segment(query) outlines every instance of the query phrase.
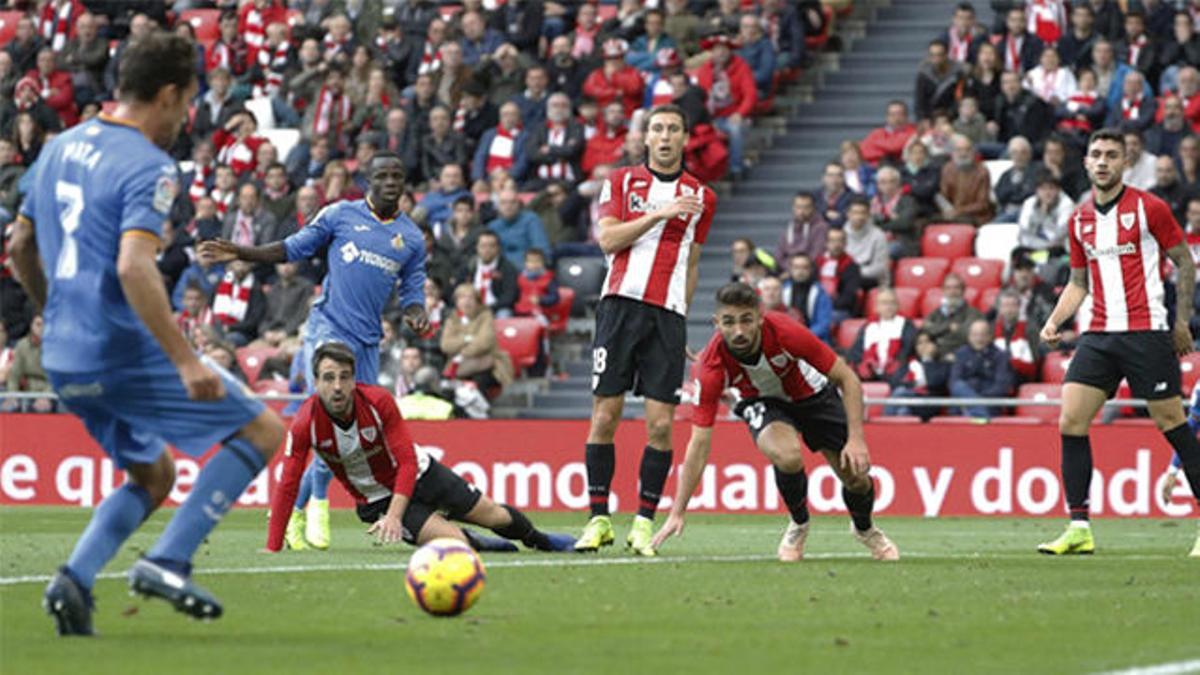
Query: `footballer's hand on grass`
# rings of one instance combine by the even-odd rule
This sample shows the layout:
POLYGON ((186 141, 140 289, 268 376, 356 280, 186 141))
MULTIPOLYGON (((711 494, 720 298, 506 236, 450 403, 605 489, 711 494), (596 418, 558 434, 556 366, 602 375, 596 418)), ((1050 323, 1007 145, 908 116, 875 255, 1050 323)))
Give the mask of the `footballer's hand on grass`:
POLYGON ((870 468, 870 461, 869 452, 865 443, 862 439, 849 439, 841 452, 841 461, 842 467, 855 475, 866 475, 870 468))
POLYGON ((1056 325, 1052 322, 1047 322, 1043 327, 1040 333, 1039 337, 1042 343, 1051 348, 1056 348, 1062 338, 1056 325))
POLYGON ((666 521, 652 539, 652 547, 657 550, 665 543, 667 539, 673 536, 682 536, 685 525, 685 521, 683 516, 672 512, 668 517, 666 521))
POLYGON ((394 543, 398 542, 402 540, 402 525, 400 519, 384 516, 374 523, 367 531, 368 535, 374 535, 379 543, 383 544, 394 543))
POLYGON ((219 239, 212 240, 201 242, 197 250, 198 254, 203 261, 210 264, 230 262, 237 259, 237 246, 230 241, 219 239))
POLYGON ((215 372, 196 359, 182 365, 179 369, 180 376, 188 394, 189 399, 200 401, 216 400, 225 397, 225 389, 223 381, 215 372))

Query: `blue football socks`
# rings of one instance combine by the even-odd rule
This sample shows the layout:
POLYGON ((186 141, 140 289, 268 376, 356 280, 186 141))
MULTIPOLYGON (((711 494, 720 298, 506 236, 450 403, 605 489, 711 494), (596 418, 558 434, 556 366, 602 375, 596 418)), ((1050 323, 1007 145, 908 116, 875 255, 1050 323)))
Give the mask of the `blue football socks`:
POLYGON ((127 482, 104 499, 97 507, 90 522, 78 541, 66 565, 71 576, 81 585, 90 590, 98 573, 112 558, 127 539, 154 509, 154 504, 148 492, 139 485, 127 482))

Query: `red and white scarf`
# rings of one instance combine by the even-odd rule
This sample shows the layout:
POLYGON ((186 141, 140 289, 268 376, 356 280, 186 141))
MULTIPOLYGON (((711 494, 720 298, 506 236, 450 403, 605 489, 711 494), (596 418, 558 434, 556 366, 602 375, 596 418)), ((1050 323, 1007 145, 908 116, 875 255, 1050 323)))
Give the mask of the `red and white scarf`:
POLYGON ((264 75, 264 79, 256 83, 254 91, 256 97, 273 96, 279 94, 282 90, 285 69, 287 65, 290 46, 285 40, 272 50, 269 46, 258 51, 257 61, 264 75))
POLYGON ((1032 0, 1028 5, 1028 31, 1033 33, 1048 46, 1053 46, 1061 37, 1067 24, 1067 18, 1065 10, 1060 0, 1032 0))
POLYGON ((1128 64, 1136 67, 1138 58, 1142 49, 1147 44, 1147 38, 1145 34, 1141 34, 1136 40, 1131 40, 1128 44, 1128 64))
POLYGON ((211 308, 206 307, 199 316, 192 316, 187 309, 183 310, 177 320, 177 324, 184 336, 189 338, 196 327, 214 325, 214 317, 211 308))
POLYGON ((1081 121, 1073 116, 1082 112, 1090 108, 1094 105, 1098 97, 1095 92, 1085 92, 1079 91, 1067 99, 1066 108, 1073 115, 1060 120, 1058 127, 1068 129, 1076 129, 1086 133, 1092 131, 1092 124, 1085 119, 1081 121))
POLYGON ((241 246, 248 247, 254 246, 255 235, 254 228, 254 219, 253 214, 248 214, 239 209, 235 215, 235 220, 234 227, 231 238, 234 244, 241 246))
POLYGON ((485 176, 490 176, 493 170, 497 168, 510 169, 514 163, 517 138, 521 131, 520 126, 510 132, 500 124, 496 128, 496 134, 488 148, 485 169, 485 176))
POLYGON ((1023 68, 1021 54, 1024 41, 1023 36, 1015 37, 1011 36, 1006 40, 1005 59, 1005 69, 1014 72, 1020 73, 1023 68))
POLYGON ((452 130, 457 133, 464 132, 468 111, 465 106, 460 104, 456 109, 452 125, 452 130))
POLYGON ((499 276, 499 272, 498 259, 490 264, 485 264, 481 261, 477 262, 477 267, 473 283, 480 296, 482 304, 490 308, 494 306, 496 302, 496 297, 492 290, 492 281, 499 276))
POLYGON ((331 34, 327 33, 323 40, 324 57, 326 61, 344 51, 349 42, 349 36, 339 41, 335 40, 331 34))
MULTIPOLYGON (((565 179, 573 181, 577 179, 570 163, 562 160, 548 164, 542 164, 538 169, 538 177, 547 180, 558 180, 565 179)), ((566 143, 567 127, 555 128, 552 123, 546 122, 548 130, 546 145, 552 147, 561 146, 566 143)))
POLYGON ((239 282, 235 277, 232 271, 227 271, 217 288, 212 307, 212 312, 218 321, 225 327, 242 321, 245 317, 254 281, 253 273, 248 274, 239 282))
POLYGON ((188 194, 193 204, 208 195, 207 182, 215 169, 215 163, 211 162, 207 165, 195 165, 194 170, 194 177, 189 187, 188 194))
POLYGON ((252 51, 257 51, 265 45, 266 41, 266 28, 263 13, 255 7, 252 6, 246 15, 243 30, 243 36, 252 51))
POLYGON ((232 72, 233 51, 230 46, 221 41, 217 41, 212 46, 207 59, 207 70, 211 71, 218 67, 223 68, 232 72))
POLYGON ((1127 97, 1123 97, 1121 102, 1122 110, 1122 120, 1138 120, 1143 100, 1143 97, 1140 95, 1131 100, 1127 97))
POLYGON ((654 81, 651 94, 652 98, 651 103, 651 107, 672 103, 675 97, 674 88, 670 83, 669 78, 661 76, 654 81))
POLYGON ((351 113, 351 103, 349 97, 344 94, 336 94, 323 86, 318 95, 314 114, 313 129, 313 134, 319 136, 328 135, 331 131, 339 140, 342 134, 343 125, 349 121, 351 113))
POLYGON ((220 163, 229 165, 237 175, 241 176, 253 170, 256 165, 256 148, 262 143, 261 139, 256 140, 252 137, 245 141, 234 138, 227 144, 220 148, 217 158, 220 163))
POLYGON ((442 64, 441 60, 439 47, 434 45, 431 41, 426 40, 424 44, 421 60, 418 70, 418 75, 434 73, 440 69, 442 64))
POLYGON ((998 318, 995 323, 994 338, 994 346, 1008 353, 1013 370, 1023 379, 1031 379, 1036 373, 1036 363, 1032 348, 1026 337, 1026 322, 1018 321, 1011 331, 1011 339, 1005 336, 1004 322, 998 318))
POLYGON ((76 11, 77 7, 74 0, 66 0, 56 10, 53 2, 48 3, 43 7, 40 22, 40 33, 45 43, 49 44, 53 51, 58 52, 63 49, 72 31, 77 18, 76 11))
POLYGON ((896 316, 891 319, 878 319, 867 324, 863 336, 863 362, 878 376, 886 375, 893 371, 899 364, 894 361, 899 353, 902 343, 901 339, 905 323, 904 317, 896 316))
POLYGON ((965 62, 969 60, 971 46, 974 35, 968 30, 966 37, 960 37, 953 28, 949 32, 949 38, 948 53, 951 60, 958 62, 965 62))
POLYGON ((224 192, 218 189, 214 189, 211 196, 215 204, 218 217, 223 221, 229 210, 233 203, 235 195, 235 191, 224 192))
POLYGON ((871 203, 871 215, 878 219, 886 221, 892 218, 903 192, 898 190, 892 198, 887 199, 880 193, 876 194, 871 203))

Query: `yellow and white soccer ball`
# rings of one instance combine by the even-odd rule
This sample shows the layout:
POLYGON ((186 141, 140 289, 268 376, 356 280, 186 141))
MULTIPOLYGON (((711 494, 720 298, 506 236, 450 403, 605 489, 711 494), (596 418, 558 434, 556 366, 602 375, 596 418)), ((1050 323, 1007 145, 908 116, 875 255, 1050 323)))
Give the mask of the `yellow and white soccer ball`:
POLYGON ((405 579, 406 591, 415 604, 427 613, 437 616, 453 616, 463 613, 475 603, 482 593, 485 585, 486 573, 483 563, 475 551, 465 543, 451 538, 442 538, 431 541, 420 548, 410 558, 405 579))

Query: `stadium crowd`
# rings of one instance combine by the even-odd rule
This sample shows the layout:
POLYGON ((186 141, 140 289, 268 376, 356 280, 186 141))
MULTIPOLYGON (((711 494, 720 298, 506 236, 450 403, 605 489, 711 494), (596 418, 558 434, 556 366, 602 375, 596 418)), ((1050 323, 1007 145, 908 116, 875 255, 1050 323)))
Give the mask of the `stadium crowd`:
MULTIPOLYGON (((437 3, 426 0, 181 0, 169 1, 9 0, 0 21, 0 228, 12 221, 19 207, 22 175, 48 140, 65 128, 114 108, 117 66, 128 43, 153 30, 171 30, 194 41, 201 89, 189 113, 188 128, 170 152, 179 161, 180 193, 167 223, 159 265, 181 328, 195 346, 262 393, 296 391, 302 384, 298 334, 325 272, 322 258, 278 265, 208 264, 194 253, 199 242, 219 237, 244 246, 277 242, 303 227, 326 204, 364 196, 370 157, 384 149, 403 157, 409 187, 400 208, 420 226, 426 238, 428 334, 414 335, 402 326, 398 307, 385 314, 380 381, 401 397, 442 395, 444 383, 455 383, 461 409, 484 415, 489 400, 522 371, 541 373, 548 365, 543 336, 563 329, 575 295, 555 282, 556 259, 601 255, 594 232, 598 189, 611 168, 643 162, 642 113, 655 104, 674 102, 686 109, 692 128, 686 155, 689 169, 704 180, 739 180, 747 167, 745 144, 754 117, 769 110, 776 83, 807 64, 806 35, 819 48, 831 16, 815 1, 674 0, 601 4, 576 0, 437 3), (499 336, 533 336, 534 358, 502 348, 499 336)), ((38 391, 48 388, 39 364, 40 318, 4 267, 0 380, 9 390, 38 391)), ((54 410, 51 399, 7 400, 7 409, 54 410)))

